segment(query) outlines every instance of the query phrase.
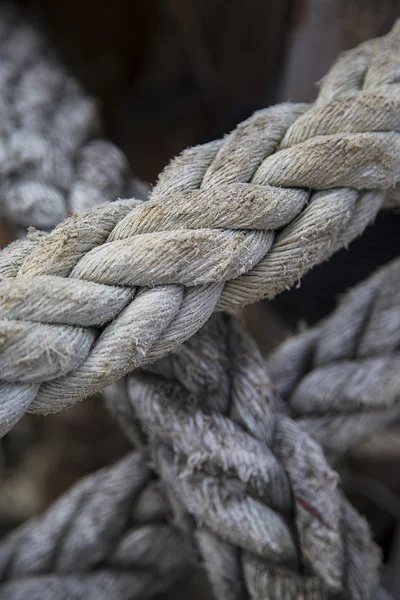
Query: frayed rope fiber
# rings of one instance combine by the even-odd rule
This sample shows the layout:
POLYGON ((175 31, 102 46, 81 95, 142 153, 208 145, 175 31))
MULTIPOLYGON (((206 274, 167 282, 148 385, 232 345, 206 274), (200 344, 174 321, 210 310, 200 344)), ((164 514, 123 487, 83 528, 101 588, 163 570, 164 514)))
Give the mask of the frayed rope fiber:
MULTIPOLYGON (((53 412, 105 387, 107 406, 133 443, 147 448, 80 482, 44 514, 8 536, 0 546, 0 597, 6 600, 92 598, 125 600, 152 596, 196 558, 204 566, 219 600, 381 600, 386 594, 379 586, 380 554, 363 519, 355 512, 341 491, 339 478, 328 463, 317 440, 330 452, 339 453, 351 445, 349 425, 359 418, 353 443, 398 416, 399 261, 394 261, 348 295, 335 312, 316 327, 284 343, 266 363, 235 317, 212 312, 239 307, 263 297, 270 298, 296 281, 307 270, 362 233, 381 207, 398 206, 400 169, 399 112, 400 30, 398 24, 388 36, 365 44, 341 57, 323 82, 315 105, 286 104, 260 111, 224 139, 186 151, 163 172, 147 203, 136 199, 102 204, 67 220, 50 233, 34 231, 0 253, 0 434, 6 433, 25 411, 53 412)), ((43 130, 42 100, 33 101, 32 129, 42 141, 44 152, 29 173, 29 189, 55 169, 48 156, 59 144, 58 116, 43 130)), ((21 60, 4 90, 45 58, 35 51, 36 40, 30 48, 32 60, 21 60)), ((81 188, 79 209, 102 201, 109 181, 106 173, 92 203, 90 186, 81 188)), ((13 11, 4 13, 4 48, 22 25, 13 11)), ((76 184, 78 169, 65 184, 64 206, 76 184)), ((78 156, 90 141, 84 132, 71 151, 78 156)), ((29 112, 23 104, 21 134, 29 132, 29 112)), ((17 140, 9 146, 9 156, 20 157, 17 140)), ((40 211, 46 205, 39 194, 32 204, 40 211)), ((22 161, 14 163, 15 174, 24 173, 22 161)), ((13 53, 8 51, 5 70, 12 67, 13 53)), ((60 160, 64 168, 72 156, 67 151, 60 160)), ((46 70, 57 74, 55 63, 46 63, 46 70)), ((67 89, 73 83, 62 74, 67 89)))
POLYGON ((292 599, 302 594, 305 599, 379 598, 379 557, 365 524, 341 494, 338 477, 327 463, 320 448, 303 429, 319 434, 327 449, 332 451, 332 431, 341 415, 343 421, 356 411, 362 425, 352 436, 349 427, 336 441, 336 454, 382 425, 381 414, 384 406, 393 420, 398 415, 399 370, 387 368, 398 359, 400 332, 398 313, 400 260, 395 261, 349 292, 333 314, 315 327, 281 345, 267 363, 239 323, 231 317, 216 315, 191 340, 144 371, 106 389, 107 405, 134 444, 148 444, 160 480, 155 480, 147 465, 146 455, 128 458, 107 473, 92 476, 54 505, 44 517, 13 532, 0 546, 2 591, 9 600, 18 600, 30 591, 68 598, 66 590, 78 597, 127 599, 145 596, 165 586, 199 555, 219 598, 292 599), (337 394, 327 393, 323 384, 312 386, 311 412, 292 395, 328 365, 336 367, 337 394), (349 363, 365 377, 364 360, 369 361, 369 384, 358 393, 359 404, 347 404, 352 384, 355 397, 357 390, 348 372, 349 363), (285 406, 273 391, 280 390, 291 411, 297 410, 297 424, 284 413, 285 406), (149 510, 146 519, 139 518, 137 504, 149 510), (371 363, 386 360, 384 369, 374 369, 371 363), (323 404, 325 417, 312 409, 323 404), (30 553, 33 546, 41 549, 39 557, 30 553), (274 388, 268 378, 268 370, 273 374, 274 388), (379 384, 384 391, 377 398, 376 390, 379 384), (349 388, 342 387, 345 376, 349 388))
POLYGON ((297 281, 302 274, 362 233, 384 203, 397 204, 400 173, 400 88, 397 80, 400 66, 400 25, 396 25, 388 36, 368 42, 342 56, 321 83, 320 95, 314 105, 285 104, 259 111, 222 140, 187 150, 164 170, 148 202, 121 201, 100 206, 63 222, 48 235, 36 234, 0 253, 0 388, 4 406, 0 432, 4 434, 25 411, 45 413, 57 411, 101 389, 126 374, 167 354, 199 330, 215 310, 234 309, 262 298, 271 298, 297 281))

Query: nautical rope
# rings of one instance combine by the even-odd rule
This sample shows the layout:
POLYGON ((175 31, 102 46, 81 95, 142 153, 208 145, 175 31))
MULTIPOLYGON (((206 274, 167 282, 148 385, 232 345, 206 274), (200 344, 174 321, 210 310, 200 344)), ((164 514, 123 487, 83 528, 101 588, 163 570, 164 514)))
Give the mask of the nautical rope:
POLYGON ((101 131, 97 108, 94 101, 86 95, 76 81, 65 73, 44 36, 21 16, 12 4, 0 8, 0 214, 19 227, 34 226, 43 229, 51 229, 70 214, 120 196, 146 198, 146 187, 131 176, 126 158, 120 150, 111 143, 100 137, 101 131))
POLYGON ((2 434, 27 410, 44 413, 56 411, 105 387, 120 377, 167 354, 195 333, 216 309, 233 309, 264 297, 272 297, 298 280, 304 272, 361 233, 374 218, 389 189, 391 203, 395 202, 400 171, 400 87, 397 82, 400 65, 400 25, 385 37, 365 44, 343 56, 324 79, 318 99, 313 106, 285 104, 258 112, 223 140, 187 150, 162 173, 148 203, 117 202, 110 205, 105 204, 65 221, 28 251, 26 242, 0 254, 0 271, 11 277, 10 254, 19 256, 19 268, 12 286, 6 281, 0 283, 1 308, 0 335, 0 383, 4 406, 1 424, 2 434))
POLYGON ((191 545, 182 532, 166 522, 171 512, 163 492, 161 482, 156 480, 148 465, 146 454, 135 453, 126 457, 114 466, 97 472, 83 479, 56 502, 41 516, 28 522, 0 542, 0 597, 4 600, 24 600, 28 598, 44 600, 142 600, 155 594, 165 587, 194 559, 191 545))
POLYGON ((400 259, 395 259, 345 295, 336 310, 319 324, 281 344, 267 362, 266 369, 280 394, 286 402, 291 415, 322 445, 326 452, 343 453, 351 446, 356 445, 373 432, 396 420, 400 415, 400 259))
MULTIPOLYGON (((0 253, 0 357, 1 431, 5 433, 26 410, 41 412, 55 411, 109 384, 130 371, 164 358, 108 391, 109 405, 132 440, 145 440, 167 493, 174 519, 185 535, 178 540, 176 527, 167 526, 169 536, 185 549, 186 563, 194 540, 219 598, 229 600, 306 597, 312 599, 375 600, 379 593, 379 555, 366 525, 343 496, 339 482, 317 443, 285 413, 285 405, 275 394, 258 351, 232 316, 211 315, 215 309, 233 309, 262 297, 271 297, 294 282, 307 270, 361 233, 385 201, 397 203, 400 168, 399 110, 400 26, 390 34, 343 56, 325 79, 315 106, 283 105, 257 113, 223 140, 187 151, 164 171, 148 203, 123 201, 105 204, 66 221, 49 234, 34 233, 0 253), (202 330, 184 345, 179 346, 205 324, 202 330)), ((132 569, 131 556, 144 551, 140 543, 131 549, 125 539, 129 527, 142 525, 127 518, 126 507, 131 506, 151 476, 140 454, 108 472, 97 496, 98 475, 78 486, 41 520, 16 532, 0 547, 5 591, 13 600, 32 590, 36 595, 100 593, 99 586, 125 598, 129 587, 148 594, 151 582, 132 569), (117 506, 112 512, 101 498, 102 492, 117 506), (32 551, 38 534, 37 555, 32 551)), ((291 367, 276 381, 293 412, 302 376, 323 364, 312 356, 322 354, 320 336, 300 376, 291 367)), ((337 357, 361 361, 373 303, 365 301, 364 321, 357 329, 359 340, 351 342, 354 356, 337 346, 328 363, 335 368, 337 357)), ((396 359, 397 337, 378 352, 389 355, 392 363, 373 369, 374 377, 383 379, 389 399, 394 404, 396 379, 388 374, 396 359)), ((312 415, 325 393, 313 399, 312 415)), ((145 565, 154 573, 153 554, 145 565)), ((384 306, 385 319, 397 316, 384 306)))
POLYGON ((343 496, 337 475, 328 464, 321 449, 302 428, 286 415, 266 372, 265 363, 254 343, 232 317, 215 314, 200 332, 171 355, 160 360, 145 372, 138 373, 106 390, 108 407, 133 442, 141 438, 141 426, 146 431, 155 466, 175 502, 176 522, 195 537, 217 598, 224 600, 251 598, 255 600, 305 597, 314 599, 343 598, 364 600, 376 598, 379 575, 379 557, 366 525, 343 496))
POLYGON ((255 345, 234 318, 217 314, 192 338, 173 355, 163 358, 146 371, 120 382, 107 390, 108 405, 132 441, 144 440, 141 425, 146 429, 153 458, 166 495, 150 474, 145 456, 135 455, 122 461, 118 466, 91 476, 55 504, 44 516, 12 533, 0 546, 0 595, 8 600, 16 600, 33 591, 40 597, 68 598, 67 592, 82 597, 113 597, 119 600, 153 594, 152 584, 165 585, 197 555, 191 545, 195 542, 218 598, 226 600, 304 597, 311 600, 378 598, 379 556, 364 522, 343 497, 337 476, 327 463, 319 446, 285 414, 266 373, 265 362, 255 345), (139 507, 147 511, 145 519, 138 517, 139 507), (173 515, 165 505, 167 496, 173 515), (167 517, 174 525, 162 524, 167 517))

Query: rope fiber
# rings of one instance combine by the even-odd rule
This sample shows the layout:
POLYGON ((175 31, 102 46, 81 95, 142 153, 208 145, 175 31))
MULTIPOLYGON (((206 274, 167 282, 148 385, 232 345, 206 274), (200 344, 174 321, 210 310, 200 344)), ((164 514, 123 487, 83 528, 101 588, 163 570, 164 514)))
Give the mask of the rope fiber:
POLYGON ((164 587, 195 559, 203 565, 219 600, 378 600, 388 596, 379 586, 381 557, 365 522, 350 505, 323 451, 338 454, 399 415, 400 263, 397 259, 350 292, 331 316, 280 346, 267 363, 234 315, 221 313, 279 293, 299 280, 305 272, 362 233, 380 209, 399 205, 400 155, 400 24, 385 37, 365 43, 340 57, 322 82, 315 104, 283 104, 257 112, 225 138, 185 151, 164 170, 146 203, 140 199, 104 201, 131 194, 134 183, 120 152, 98 137, 94 105, 55 62, 38 32, 7 7, 0 17, 0 110, 4 116, 0 139, 0 189, 5 216, 19 226, 34 224, 48 230, 71 211, 78 211, 48 233, 35 230, 0 252, 0 435, 4 435, 25 412, 54 413, 105 387, 106 404, 132 442, 143 449, 79 483, 41 516, 8 535, 0 545, 0 596, 6 600, 100 598, 122 600, 149 597, 164 587))
POLYGON ((342 56, 324 79, 316 103, 312 106, 285 104, 259 111, 224 139, 185 151, 164 170, 147 203, 123 201, 103 205, 70 218, 28 247, 26 241, 0 253, 0 277, 15 277, 15 283, 1 282, 0 359, 0 386, 3 402, 1 433, 5 433, 26 410, 41 413, 54 412, 100 390, 122 376, 171 352, 202 327, 214 310, 233 309, 266 297, 271 298, 300 279, 302 274, 362 233, 387 198, 395 201, 400 170, 399 95, 398 73, 400 63, 399 42, 400 28, 397 24, 388 36, 368 42, 342 56))

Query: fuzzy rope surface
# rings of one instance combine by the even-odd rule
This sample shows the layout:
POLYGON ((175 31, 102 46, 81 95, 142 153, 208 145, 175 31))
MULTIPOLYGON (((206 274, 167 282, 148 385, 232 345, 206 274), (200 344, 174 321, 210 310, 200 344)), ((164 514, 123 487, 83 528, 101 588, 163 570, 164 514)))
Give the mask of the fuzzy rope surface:
MULTIPOLYGON (((21 318, 0 317, 0 383, 3 405, 2 434, 27 410, 44 413, 55 411, 99 390, 129 372, 167 354, 195 333, 216 309, 233 309, 264 297, 272 297, 298 280, 304 272, 361 233, 374 218, 389 189, 393 201, 400 172, 400 88, 398 82, 400 28, 398 24, 388 36, 365 44, 343 56, 324 79, 318 99, 313 106, 285 104, 258 112, 223 140, 190 149, 174 160, 161 176, 147 204, 120 202, 101 206, 79 216, 72 217, 29 248, 25 241, 0 254, 0 273, 16 277, 21 318), (9 257, 16 258, 20 269, 14 269, 9 257)), ((0 293, 7 311, 13 301, 7 283, 0 282, 0 293)))
MULTIPOLYGON (((327 464, 319 447, 280 410, 267 374, 273 372, 275 385, 292 410, 295 403, 291 395, 305 384, 312 399, 327 415, 308 416, 308 403, 300 404, 296 415, 313 436, 317 430, 323 446, 338 453, 382 425, 382 420, 398 416, 399 370, 392 370, 400 342, 399 303, 400 260, 395 260, 348 293, 334 313, 312 329, 284 343, 267 363, 260 355, 253 342, 234 319, 214 316, 204 328, 173 355, 163 359, 144 372, 107 390, 108 405, 132 441, 145 444, 140 424, 149 432, 154 461, 164 481, 175 517, 172 521, 183 529, 183 551, 178 549, 179 535, 173 526, 160 525, 157 511, 147 522, 152 542, 148 546, 140 528, 135 532, 133 556, 147 552, 147 559, 158 573, 158 585, 166 585, 195 556, 188 551, 189 539, 196 543, 219 599, 247 598, 292 598, 301 593, 308 599, 337 598, 375 598, 378 562, 366 527, 341 495, 337 476, 327 464), (336 393, 327 394, 320 375, 321 364, 335 368, 336 393), (356 409, 361 428, 345 428, 348 411, 356 409), (179 564, 168 564, 170 539, 178 545, 174 551, 179 564), (359 561, 369 565, 370 580, 357 571, 359 561), (157 546, 167 551, 164 559, 154 550, 157 546), (307 384, 316 374, 320 381, 316 386, 307 384), (349 364, 354 367, 357 376, 349 378, 349 364), (344 431, 334 437, 338 420, 344 431), (344 563, 344 557, 353 556, 354 564, 344 563), (187 516, 188 512, 195 520, 195 527, 187 516), (369 361, 366 372, 363 357, 369 361), (374 361, 385 368, 374 368, 374 361), (305 574, 298 571, 307 565, 305 574)), ((99 519, 98 529, 88 538, 100 546, 107 567, 99 572, 96 558, 81 565, 65 539, 65 520, 69 519, 68 536, 77 536, 73 549, 91 556, 82 533, 100 504, 110 502, 112 510, 125 520, 119 497, 125 502, 132 483, 135 496, 150 476, 145 460, 127 459, 111 478, 117 494, 105 494, 111 487, 103 473, 92 478, 97 500, 88 502, 89 492, 73 492, 53 507, 47 517, 10 535, 0 547, 0 555, 8 566, 11 552, 14 566, 3 569, 3 589, 11 600, 21 598, 31 590, 45 598, 45 590, 68 598, 66 589, 76 594, 99 594, 97 581, 118 600, 124 600, 133 580, 139 587, 138 598, 153 591, 154 574, 144 578, 138 561, 129 563, 135 570, 130 581, 114 566, 107 535, 115 540, 122 528, 112 520, 99 519), (30 573, 29 553, 34 543, 36 548, 44 548, 44 557, 30 573), (68 558, 68 573, 61 561, 46 563, 49 554, 68 558), (44 544, 42 531, 53 531, 50 542, 44 544), (66 502, 70 509, 60 521, 59 513, 66 502), (70 496, 82 499, 71 504, 70 496), (81 516, 79 506, 87 507, 81 516)), ((156 505, 165 502, 158 491, 156 505)), ((151 481, 150 489, 161 484, 151 481)), ((164 507, 162 515, 172 516, 164 507)))
POLYGON ((358 444, 370 434, 394 421, 400 416, 400 259, 395 259, 346 294, 334 312, 316 326, 292 338, 280 345, 267 362, 266 369, 281 396, 285 400, 291 415, 322 445, 326 452, 341 453, 358 444))
POLYGON ((8 536, 0 544, 0 597, 4 600, 116 600, 140 600, 150 597, 164 588, 194 559, 190 542, 178 529, 167 523, 171 511, 163 492, 161 482, 155 479, 145 454, 135 453, 125 458, 111 468, 104 469, 82 480, 55 503, 41 516, 30 521, 8 536))
POLYGON ((151 451, 173 514, 165 507, 165 498, 141 455, 129 457, 114 468, 89 477, 59 501, 41 518, 26 525, 8 536, 0 547, 1 592, 7 600, 16 600, 33 591, 40 597, 90 597, 105 592, 119 600, 153 593, 154 573, 158 573, 157 585, 164 585, 196 555, 191 548, 195 544, 219 599, 224 600, 305 598, 315 600, 339 598, 362 600, 378 598, 379 557, 365 523, 342 496, 337 475, 328 465, 319 446, 284 413, 266 373, 265 362, 255 346, 234 318, 214 316, 204 328, 175 354, 156 362, 147 373, 138 374, 108 390, 108 405, 134 443, 143 438, 142 427, 148 432, 151 451), (173 519, 174 526, 162 524, 165 518, 173 519))
POLYGON ((33 226, 43 229, 51 229, 70 214, 114 199, 119 196, 146 198, 146 186, 132 178, 126 158, 120 150, 111 143, 100 137, 101 131, 97 108, 93 100, 86 95, 74 79, 66 75, 44 37, 18 13, 14 6, 0 7, 0 215, 19 227, 33 226))
POLYGON ((265 363, 254 343, 233 318, 215 315, 195 337, 179 348, 176 353, 159 361, 145 373, 138 373, 106 390, 109 408, 117 417, 121 426, 135 443, 140 437, 141 426, 145 430, 156 469, 175 500, 176 521, 195 538, 217 597, 222 600, 243 599, 249 597, 253 600, 295 598, 302 595, 308 599, 348 598, 361 600, 376 598, 379 579, 379 557, 364 521, 356 514, 342 494, 337 474, 329 466, 320 447, 292 420, 284 413, 265 370, 265 363))

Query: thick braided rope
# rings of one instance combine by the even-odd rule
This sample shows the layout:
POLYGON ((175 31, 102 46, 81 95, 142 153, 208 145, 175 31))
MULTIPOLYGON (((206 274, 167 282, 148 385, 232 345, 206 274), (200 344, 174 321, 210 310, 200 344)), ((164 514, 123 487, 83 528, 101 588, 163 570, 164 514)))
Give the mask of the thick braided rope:
POLYGON ((0 271, 16 276, 11 293, 9 281, 1 284, 0 358, 1 393, 3 405, 2 434, 27 410, 42 412, 56 411, 100 389, 139 366, 159 358, 193 335, 216 309, 232 309, 263 297, 271 297, 297 280, 307 270, 358 235, 374 217, 384 198, 383 191, 394 187, 400 176, 399 102, 400 29, 397 25, 388 36, 362 45, 339 60, 324 81, 315 106, 283 105, 260 111, 224 139, 186 151, 165 170, 153 192, 150 203, 131 205, 125 202, 104 205, 78 217, 70 218, 37 243, 35 250, 24 243, 0 254, 0 271), (15 263, 20 270, 10 267, 10 252, 15 263))
POLYGON ((355 445, 378 429, 396 420, 400 415, 400 259, 396 259, 348 292, 334 312, 316 326, 292 338, 280 345, 267 362, 266 368, 279 393, 285 400, 292 416, 329 452, 340 453, 355 445))
POLYGON ((133 196, 146 198, 145 186, 132 178, 126 159, 120 150, 109 142, 99 137, 100 131, 99 117, 94 101, 85 94, 75 80, 65 74, 46 41, 35 28, 24 20, 14 6, 1 6, 0 12, 0 215, 20 227, 33 226, 44 229, 51 229, 70 214, 116 198, 133 196))
MULTIPOLYGON (((274 421, 276 408, 266 373, 266 365, 250 340, 235 322, 214 319, 178 353, 153 365, 151 380, 134 378, 130 401, 123 381, 110 391, 109 405, 131 438, 137 441, 141 436, 135 411, 139 379, 139 405, 148 413, 156 412, 156 428, 150 415, 151 431, 159 435, 162 425, 162 447, 157 446, 166 481, 176 483, 171 473, 171 461, 166 461, 165 440, 172 440, 179 457, 180 481, 184 476, 186 489, 183 497, 201 525, 193 529, 178 509, 178 520, 194 535, 202 552, 205 565, 220 598, 244 598, 241 569, 246 569, 245 585, 252 598, 276 597, 295 598, 301 591, 306 599, 331 597, 316 578, 305 577, 279 567, 283 546, 288 543, 288 532, 284 525, 290 510, 282 510, 288 498, 282 500, 289 486, 295 499, 295 514, 300 508, 306 512, 295 519, 309 554, 316 541, 307 533, 309 513, 320 523, 327 505, 338 500, 337 480, 315 445, 288 419, 277 430, 274 421), (255 547, 268 555, 268 572, 263 561, 253 553, 255 547), (251 550, 241 564, 237 556, 237 547, 251 550), (267 440, 276 457, 259 444, 267 440), (182 411, 189 393, 189 414, 182 411), (261 507, 258 496, 267 502, 267 507, 261 507), (294 447, 303 449, 289 458, 294 447), (278 432, 279 442, 271 439, 278 432), (329 497, 321 503, 321 494, 329 497)), ((98 554, 81 568, 86 575, 75 578, 79 552, 88 552, 86 537, 97 547, 99 536, 106 541, 101 548, 102 556, 110 557, 109 533, 116 538, 120 529, 113 520, 95 520, 99 530, 91 534, 92 521, 87 515, 97 514, 99 505, 107 506, 105 517, 111 510, 107 503, 125 519, 119 498, 126 499, 132 477, 135 497, 149 476, 145 461, 136 457, 132 468, 132 459, 123 462, 123 468, 117 467, 118 477, 112 475, 112 486, 102 472, 93 478, 97 500, 88 503, 88 491, 77 494, 80 499, 71 503, 70 496, 55 505, 45 519, 21 528, 0 546, 0 555, 9 566, 12 551, 14 568, 6 568, 5 597, 15 600, 36 590, 39 598, 47 598, 42 591, 50 589, 51 597, 67 597, 65 587, 90 598, 99 593, 96 581, 117 599, 126 599, 126 573, 108 568, 98 572, 98 554), (53 555, 60 544, 69 558, 68 572, 64 574, 62 560, 48 562, 49 551, 53 555), (34 575, 26 558, 34 545, 45 558, 35 563, 34 575), (69 542, 64 542, 66 522, 75 519, 66 532, 75 539, 74 554, 69 542), (66 517, 59 519, 65 503, 71 508, 66 517), (43 540, 43 531, 53 531, 50 542, 43 540), (112 487, 121 495, 103 493, 112 487)), ((395 295, 388 294, 394 301, 383 306, 376 298, 379 272, 363 286, 373 291, 373 309, 364 302, 362 321, 368 311, 377 327, 383 325, 382 315, 386 312, 388 322, 374 346, 389 352, 396 347, 393 323, 395 295)), ((135 544, 129 565, 140 569, 137 557, 145 552, 148 561, 161 560, 159 553, 152 553, 153 544, 169 552, 163 537, 171 535, 165 526, 159 528, 159 508, 149 512, 147 522, 152 542, 150 550, 140 529, 133 536, 135 544), (151 519, 156 521, 157 528, 150 528, 151 519), (162 541, 157 542, 156 535, 162 535, 162 541)), ((167 583, 176 573, 176 565, 165 561, 169 568, 158 567, 161 583, 167 583)), ((397 280, 393 262, 378 282, 397 280)), ((368 551, 370 545, 365 527, 361 522, 362 542, 368 551)), ((353 597, 372 598, 374 593, 363 588, 353 597)), ((183 555, 190 559, 186 543, 185 551, 178 554, 179 567, 185 566, 183 555)), ((353 292, 340 306, 343 311, 356 296, 353 292)), ((141 588, 140 594, 153 592, 152 585, 141 588)), ((337 329, 341 337, 347 329, 342 319, 342 326, 337 329)), ((157 508, 160 503, 159 495, 152 492, 157 508)), ((357 516, 351 515, 355 527, 360 526, 357 516)), ((326 552, 326 539, 317 534, 326 552)), ((147 586, 148 579, 139 578, 140 585, 147 586)), ((152 482, 149 489, 158 488, 160 483, 152 482)), ((316 547, 309 557, 310 561, 318 553, 316 547)), ((359 559, 357 545, 353 559, 359 559)), ((351 535, 345 538, 345 543, 351 543, 351 535)))
POLYGON ((377 598, 379 576, 379 555, 370 537, 366 523, 357 515, 341 493, 338 477, 325 460, 322 450, 304 431, 281 410, 265 370, 265 363, 254 344, 231 317, 214 316, 199 333, 174 354, 154 364, 148 373, 138 373, 106 390, 109 407, 131 439, 136 442, 143 427, 149 438, 149 443, 156 468, 167 488, 176 513, 176 521, 195 538, 217 597, 222 600, 273 598, 277 600, 302 597, 308 600, 339 598, 366 600, 377 598))
POLYGON ((127 457, 111 468, 104 469, 82 480, 51 507, 44 515, 30 521, 12 533, 0 543, 0 597, 4 600, 111 600, 144 600, 164 588, 194 559, 191 545, 187 537, 175 527, 167 523, 171 511, 162 490, 162 483, 156 480, 148 466, 145 454, 136 453, 127 457))

